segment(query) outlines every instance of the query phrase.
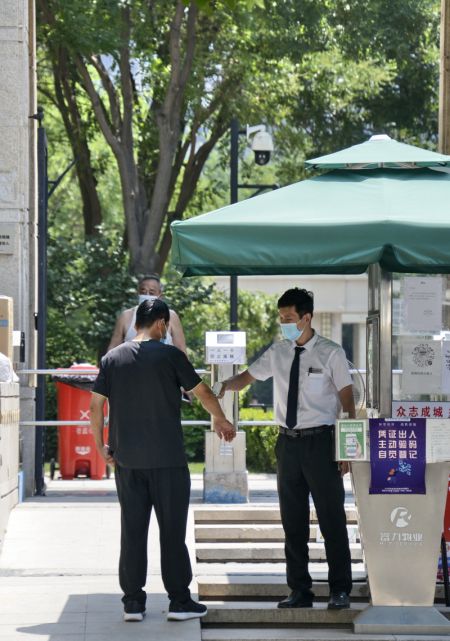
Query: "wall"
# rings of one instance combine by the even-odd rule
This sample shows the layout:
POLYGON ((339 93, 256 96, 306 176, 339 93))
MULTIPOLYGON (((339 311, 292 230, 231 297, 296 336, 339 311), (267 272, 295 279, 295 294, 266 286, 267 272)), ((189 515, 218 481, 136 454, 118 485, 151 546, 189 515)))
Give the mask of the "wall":
MULTIPOLYGON (((19 365, 23 368, 35 368, 35 340, 36 282, 36 207, 35 176, 36 122, 29 117, 36 113, 34 0, 3 0, 0 4, 0 223, 0 294, 11 296, 14 300, 14 329, 25 332, 26 344, 25 362, 19 365)), ((22 435, 27 494, 32 494, 34 487, 34 429, 27 428, 22 435)), ((34 420, 34 380, 24 376, 21 382, 21 415, 24 420, 34 420)), ((14 359, 17 370, 18 353, 17 348, 14 359)))
POLYGON ((10 511, 18 503, 19 442, 19 383, 0 383, 0 547, 2 543, 10 511))

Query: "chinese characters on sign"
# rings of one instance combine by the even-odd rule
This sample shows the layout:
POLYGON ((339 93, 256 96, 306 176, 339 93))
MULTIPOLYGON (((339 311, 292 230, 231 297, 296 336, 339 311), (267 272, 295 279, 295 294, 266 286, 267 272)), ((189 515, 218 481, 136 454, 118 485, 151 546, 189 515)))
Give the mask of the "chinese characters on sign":
POLYGON ((86 426, 87 427, 76 427, 76 434, 79 435, 83 435, 92 434, 92 432, 91 428, 86 426))
POLYGON ((0 223, 0 254, 14 254, 15 236, 16 236, 15 225, 12 223, 0 223))
POLYGON ((422 402, 412 401, 393 401, 392 406, 392 417, 397 418, 419 418, 446 419, 450 418, 450 402, 441 401, 437 402, 429 401, 422 402))
POLYGON ((409 544, 422 545, 423 543, 423 533, 419 532, 380 532, 380 539, 379 541, 380 545, 392 544, 393 543, 398 543, 401 545, 409 544))
POLYGON ((370 419, 369 423, 370 435, 371 482, 369 494, 425 494, 425 468, 426 440, 425 436, 426 422, 424 418, 406 419, 370 419))

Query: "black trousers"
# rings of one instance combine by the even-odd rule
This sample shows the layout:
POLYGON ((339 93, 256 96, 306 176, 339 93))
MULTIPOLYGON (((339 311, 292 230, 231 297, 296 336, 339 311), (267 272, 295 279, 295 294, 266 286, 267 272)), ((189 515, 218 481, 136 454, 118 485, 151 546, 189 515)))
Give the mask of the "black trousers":
POLYGON ((147 576, 147 541, 151 512, 154 507, 160 532, 161 568, 162 579, 170 600, 183 601, 190 597, 189 585, 192 578, 191 564, 185 541, 190 492, 190 475, 187 467, 181 467, 154 469, 131 469, 116 465, 115 472, 116 483, 121 510, 121 548, 119 566, 119 582, 124 595, 122 599, 124 603, 133 600, 145 605, 146 595, 144 588, 147 576))
POLYGON ((337 463, 333 461, 333 438, 331 430, 299 438, 294 438, 280 434, 276 445, 278 489, 282 522, 285 534, 285 549, 287 568, 287 582, 291 590, 309 590, 313 584, 308 569, 309 556, 308 547, 310 528, 310 517, 309 494, 311 493, 317 513, 320 528, 324 538, 326 555, 329 567, 328 580, 331 591, 344 591, 350 593, 352 585, 351 560, 344 505, 345 495, 343 483, 337 463))

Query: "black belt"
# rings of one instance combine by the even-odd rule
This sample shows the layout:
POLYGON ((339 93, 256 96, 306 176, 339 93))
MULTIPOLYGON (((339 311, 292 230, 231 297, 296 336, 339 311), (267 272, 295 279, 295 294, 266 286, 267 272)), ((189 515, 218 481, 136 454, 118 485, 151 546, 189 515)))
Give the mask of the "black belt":
POLYGON ((280 426, 279 429, 279 433, 283 435, 287 436, 291 438, 300 438, 314 435, 322 433, 326 431, 332 431, 334 427, 333 425, 323 425, 314 427, 301 429, 291 429, 280 426))

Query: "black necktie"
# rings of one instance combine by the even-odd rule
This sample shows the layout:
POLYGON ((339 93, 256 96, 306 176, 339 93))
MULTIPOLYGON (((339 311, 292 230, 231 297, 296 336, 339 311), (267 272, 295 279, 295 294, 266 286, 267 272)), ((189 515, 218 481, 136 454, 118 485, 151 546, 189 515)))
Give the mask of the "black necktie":
POLYGON ((289 381, 289 385, 287 401, 286 424, 288 428, 293 429, 297 423, 297 410, 298 402, 299 380, 299 367, 300 355, 306 348, 297 346, 295 348, 295 355, 291 367, 289 381))

